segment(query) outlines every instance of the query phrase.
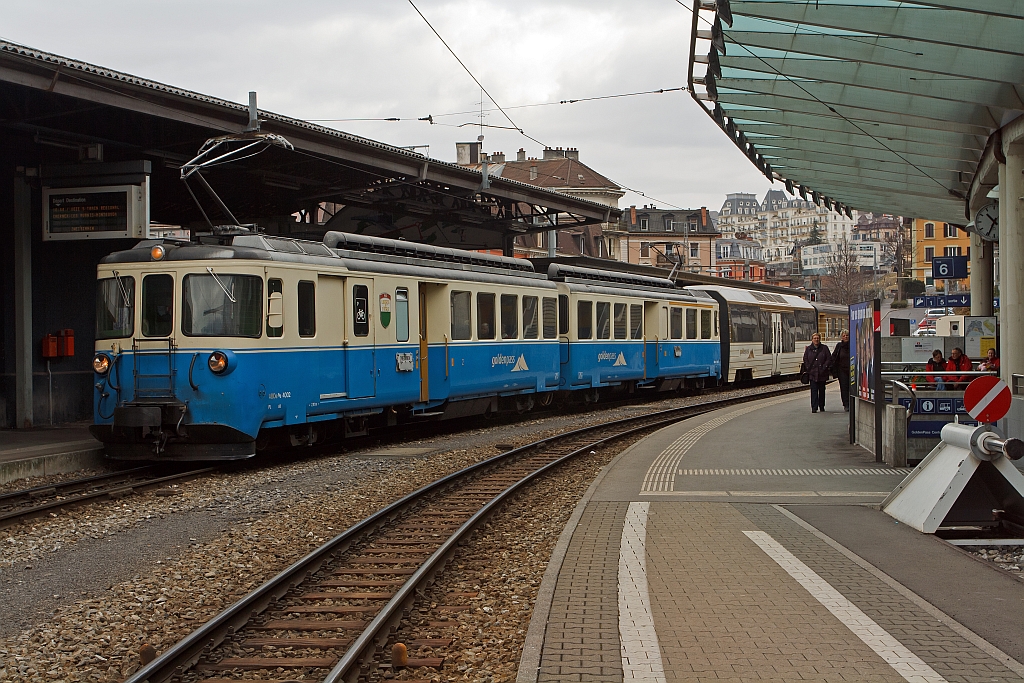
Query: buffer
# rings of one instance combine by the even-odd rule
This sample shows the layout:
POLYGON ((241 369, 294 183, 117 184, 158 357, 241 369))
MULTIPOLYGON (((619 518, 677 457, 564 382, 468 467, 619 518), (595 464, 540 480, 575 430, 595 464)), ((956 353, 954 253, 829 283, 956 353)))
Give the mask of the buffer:
POLYGON ((1009 461, 1024 458, 1024 441, 1013 438, 1007 439, 991 425, 985 424, 975 427, 953 423, 943 426, 940 442, 931 452, 881 504, 882 511, 921 532, 934 533, 941 527, 967 526, 988 528, 1013 527, 1019 534, 1024 528, 1024 475, 1009 461))

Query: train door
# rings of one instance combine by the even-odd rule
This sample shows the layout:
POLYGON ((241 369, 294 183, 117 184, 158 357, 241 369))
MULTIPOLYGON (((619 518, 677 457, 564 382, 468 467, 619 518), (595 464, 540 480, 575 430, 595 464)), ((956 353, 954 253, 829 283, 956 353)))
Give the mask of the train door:
POLYGON ((659 302, 646 300, 644 304, 644 324, 643 324, 645 379, 651 379, 658 376, 660 348, 667 326, 667 308, 662 308, 664 314, 659 314, 659 302), (660 318, 664 316, 664 322, 660 318))
POLYGON ((312 377, 318 378, 320 390, 319 396, 320 402, 343 398, 348 396, 345 379, 348 367, 347 357, 348 353, 343 347, 345 338, 344 321, 344 294, 345 282, 344 278, 320 274, 315 283, 307 281, 299 283, 299 336, 315 336, 317 350, 315 364, 308 367, 312 377), (310 314, 315 308, 315 318, 310 314))
POLYGON ((772 370, 772 375, 777 375, 781 374, 781 355, 783 347, 783 341, 782 337, 783 333, 781 313, 771 313, 771 334, 772 342, 771 346, 772 370))
POLYGON ((347 283, 351 303, 349 319, 346 323, 348 334, 347 359, 348 393, 349 398, 362 398, 374 396, 376 387, 375 328, 371 307, 374 293, 374 283, 372 279, 348 278, 347 283))
POLYGON ((420 394, 420 401, 425 402, 429 400, 429 367, 428 362, 429 358, 428 331, 428 313, 426 284, 420 283, 418 289, 418 316, 419 348, 420 394))

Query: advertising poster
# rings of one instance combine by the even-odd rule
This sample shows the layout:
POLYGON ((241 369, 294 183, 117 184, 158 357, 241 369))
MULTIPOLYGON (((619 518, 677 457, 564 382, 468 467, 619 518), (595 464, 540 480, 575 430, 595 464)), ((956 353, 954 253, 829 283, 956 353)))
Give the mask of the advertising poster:
POLYGON ((859 398, 870 401, 874 401, 875 394, 874 339, 874 301, 869 301, 850 305, 851 363, 854 373, 853 382, 851 386, 851 393, 859 398))

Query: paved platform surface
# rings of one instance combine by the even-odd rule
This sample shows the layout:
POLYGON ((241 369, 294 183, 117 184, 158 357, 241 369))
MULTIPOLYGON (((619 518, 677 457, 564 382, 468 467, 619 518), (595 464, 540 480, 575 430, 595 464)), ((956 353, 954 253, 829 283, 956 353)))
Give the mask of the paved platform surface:
POLYGON ((567 525, 544 578, 517 681, 891 681, 938 682, 1024 681, 1024 583, 942 541, 903 526, 874 508, 906 473, 878 466, 869 452, 848 444, 847 420, 834 386, 827 397, 827 413, 812 414, 806 393, 727 408, 662 430, 620 455, 595 482, 567 525))
POLYGON ((0 484, 28 477, 55 474, 104 465, 102 444, 91 436, 86 425, 77 424, 58 427, 41 427, 24 430, 0 430, 0 484))

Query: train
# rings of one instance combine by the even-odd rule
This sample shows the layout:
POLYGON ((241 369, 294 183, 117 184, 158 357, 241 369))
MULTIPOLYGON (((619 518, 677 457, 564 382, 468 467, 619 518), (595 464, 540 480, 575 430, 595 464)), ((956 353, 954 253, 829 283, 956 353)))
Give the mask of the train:
POLYGON ((825 312, 797 296, 758 293, 724 286, 677 287, 671 280, 555 263, 539 274, 529 260, 341 232, 328 232, 320 243, 234 228, 189 240, 147 240, 104 257, 98 266, 93 432, 112 458, 126 460, 227 460, 247 458, 267 447, 311 445, 404 423, 529 410, 565 400, 597 401, 603 393, 667 392, 796 373, 803 345, 823 324, 825 312))

